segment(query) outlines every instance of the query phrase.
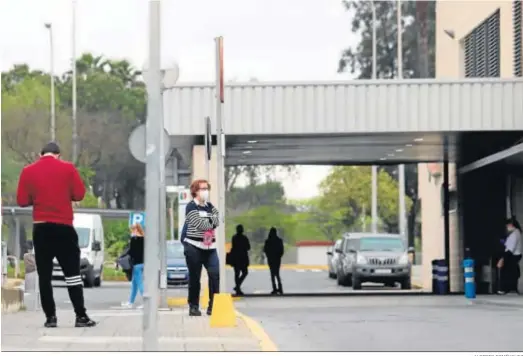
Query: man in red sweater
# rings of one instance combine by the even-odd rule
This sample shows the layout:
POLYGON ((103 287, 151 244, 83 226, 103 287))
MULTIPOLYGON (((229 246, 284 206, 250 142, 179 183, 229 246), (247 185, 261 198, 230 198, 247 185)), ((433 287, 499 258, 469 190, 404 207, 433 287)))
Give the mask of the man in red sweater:
POLYGON ((97 324, 87 316, 84 305, 83 288, 83 282, 80 273, 80 250, 78 244, 78 236, 73 226, 73 215, 72 202, 83 200, 85 193, 85 187, 77 170, 73 164, 60 159, 60 148, 56 143, 50 142, 42 149, 39 160, 23 168, 20 176, 17 192, 17 203, 22 207, 33 206, 33 240, 39 283, 40 295, 42 307, 46 317, 45 327, 57 327, 56 309, 51 282, 52 278, 53 260, 56 257, 63 271, 70 298, 76 315, 75 327, 91 327, 97 324))

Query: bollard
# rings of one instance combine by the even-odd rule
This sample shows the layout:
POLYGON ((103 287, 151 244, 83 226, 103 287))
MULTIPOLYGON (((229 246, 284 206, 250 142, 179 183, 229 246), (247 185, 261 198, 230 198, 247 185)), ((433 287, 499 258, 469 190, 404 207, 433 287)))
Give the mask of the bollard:
POLYGON ((432 260, 431 265, 432 263, 432 292, 433 294, 437 294, 437 261, 439 260, 432 260))
POLYGON ((446 260, 442 259, 441 259, 437 261, 437 286, 438 294, 442 295, 447 294, 448 276, 448 265, 446 260))
POLYGON ((474 271, 474 259, 466 259, 463 261, 464 273, 464 277, 465 281, 464 286, 465 298, 472 299, 476 298, 475 272, 474 271))

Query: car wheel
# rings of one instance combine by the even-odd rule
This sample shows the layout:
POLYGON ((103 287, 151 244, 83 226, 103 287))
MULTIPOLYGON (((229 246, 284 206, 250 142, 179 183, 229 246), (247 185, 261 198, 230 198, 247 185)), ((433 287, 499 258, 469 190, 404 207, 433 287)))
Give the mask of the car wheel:
POLYGON ((103 275, 103 267, 101 267, 99 276, 94 279, 94 287, 100 287, 102 283, 103 275))
POLYGON ((360 290, 362 286, 361 283, 360 279, 355 275, 353 275, 352 278, 352 286, 353 290, 360 290))
POLYGON ((406 279, 401 282, 401 289, 404 290, 410 290, 411 288, 411 282, 410 278, 406 279))
POLYGON ((346 285, 345 281, 345 277, 341 274, 343 273, 338 272, 336 276, 337 282, 338 285, 340 286, 344 286, 346 285))
POLYGON ((86 273, 84 283, 84 287, 87 288, 92 288, 94 285, 95 281, 95 277, 93 268, 91 267, 86 273))

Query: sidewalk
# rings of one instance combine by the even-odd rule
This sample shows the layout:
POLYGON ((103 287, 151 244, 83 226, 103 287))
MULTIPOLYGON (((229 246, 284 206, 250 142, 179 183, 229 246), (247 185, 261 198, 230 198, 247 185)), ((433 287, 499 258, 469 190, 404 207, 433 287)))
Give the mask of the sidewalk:
MULTIPOLYGON (((42 312, 25 311, 13 314, 2 314, 2 340, 1 351, 142 351, 142 310, 108 310, 92 311, 88 314, 100 324, 93 328, 74 328, 74 315, 72 311, 57 311, 59 327, 55 329, 47 329, 43 327, 44 318, 42 312)), ((189 317, 186 310, 179 309, 170 311, 160 311, 158 325, 159 351, 268 351, 274 345, 267 345, 267 338, 262 329, 251 319, 241 314, 237 315, 237 326, 233 328, 209 328, 209 316, 189 317)))

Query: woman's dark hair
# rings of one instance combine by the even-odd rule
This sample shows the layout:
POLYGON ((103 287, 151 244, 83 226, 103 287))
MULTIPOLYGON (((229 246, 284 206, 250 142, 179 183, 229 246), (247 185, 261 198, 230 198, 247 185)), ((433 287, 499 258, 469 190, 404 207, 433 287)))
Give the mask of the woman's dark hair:
POLYGON ((521 226, 517 220, 515 216, 512 216, 512 217, 506 220, 506 225, 512 225, 517 229, 520 231, 522 231, 521 226))
POLYGON ((239 234, 243 234, 244 230, 243 225, 240 224, 236 226, 236 233, 239 234))
POLYGON ((270 231, 269 232, 269 236, 267 237, 272 238, 278 237, 277 236, 277 231, 275 227, 271 227, 270 231))

